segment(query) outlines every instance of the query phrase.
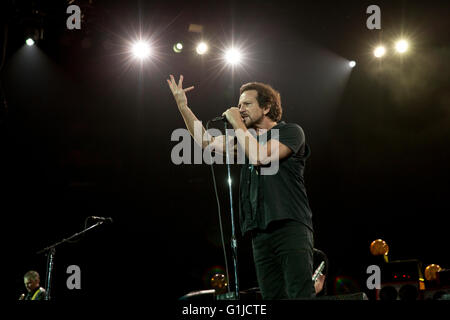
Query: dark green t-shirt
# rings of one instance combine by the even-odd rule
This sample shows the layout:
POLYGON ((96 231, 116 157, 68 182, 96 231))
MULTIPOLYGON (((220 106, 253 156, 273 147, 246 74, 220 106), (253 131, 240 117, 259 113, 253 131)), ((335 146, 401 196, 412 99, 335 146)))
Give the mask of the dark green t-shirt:
POLYGON ((304 182, 304 174, 305 162, 311 152, 305 141, 305 136, 301 127, 296 124, 281 121, 270 130, 260 136, 256 136, 259 142, 264 144, 272 138, 273 129, 278 129, 278 141, 293 150, 290 155, 279 162, 278 172, 273 175, 261 174, 262 167, 254 166, 249 163, 242 165, 240 177, 239 210, 241 232, 243 235, 252 230, 265 230, 272 221, 287 219, 292 219, 302 223, 312 230, 312 214, 309 205, 304 182))

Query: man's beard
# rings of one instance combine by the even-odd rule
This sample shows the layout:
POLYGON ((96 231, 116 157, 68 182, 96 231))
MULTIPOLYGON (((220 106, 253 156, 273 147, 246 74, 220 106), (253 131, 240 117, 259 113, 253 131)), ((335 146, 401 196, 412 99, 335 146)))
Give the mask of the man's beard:
POLYGON ((263 116, 261 116, 257 119, 253 119, 248 116, 247 116, 244 121, 245 126, 249 129, 252 128, 254 128, 256 124, 260 123, 263 119, 263 116))

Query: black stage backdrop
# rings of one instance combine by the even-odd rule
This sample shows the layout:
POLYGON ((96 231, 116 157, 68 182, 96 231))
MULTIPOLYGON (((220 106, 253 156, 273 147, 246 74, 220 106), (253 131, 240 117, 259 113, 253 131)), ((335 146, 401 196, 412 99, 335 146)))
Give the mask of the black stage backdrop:
MULTIPOLYGON (((170 141, 173 130, 185 127, 166 82, 167 76, 183 74, 185 86, 196 85, 187 97, 191 108, 203 123, 237 104, 240 85, 251 80, 269 83, 281 92, 284 120, 302 125, 312 152, 306 168, 306 185, 314 217, 315 247, 324 251, 330 260, 329 294, 367 292, 366 267, 374 262, 369 250, 370 243, 379 237, 389 243, 391 259, 420 259, 425 266, 433 262, 449 269, 448 243, 449 181, 450 102, 449 67, 449 6, 443 1, 377 1, 382 13, 382 30, 369 30, 366 26, 368 1, 240 2, 104 1, 78 1, 84 15, 81 30, 66 30, 67 4, 48 1, 4 1, 1 15, 8 28, 1 79, 3 103, 1 118, 1 208, 6 247, 13 251, 3 258, 12 269, 7 276, 13 283, 8 291, 13 301, 24 291, 22 275, 29 270, 37 270, 45 278, 46 257, 35 252, 84 229, 87 216, 106 216, 114 220, 56 249, 52 296, 57 301, 119 299, 139 300, 157 296, 172 301, 191 291, 210 289, 209 277, 225 267, 221 244, 217 208, 210 168, 207 164, 173 164, 170 153, 178 141, 170 141), (141 64, 131 58, 128 43, 140 34, 152 41, 155 56, 141 64), (32 47, 24 46, 24 32, 36 8, 41 14, 38 19, 45 30, 43 39, 32 47), (233 70, 222 63, 220 53, 232 41, 245 52, 243 64, 233 70), (197 56, 193 49, 201 35, 187 31, 190 23, 204 25, 203 38, 210 43, 209 55, 197 56), (66 268, 77 264, 81 270, 81 290, 68 290, 66 268), (392 52, 392 41, 402 34, 409 38, 412 50, 402 57, 392 52), (385 42, 389 53, 381 62, 372 56, 373 45, 385 42), (185 49, 180 55, 171 51, 174 41, 183 41, 185 49), (349 69, 348 61, 356 60, 356 68, 349 69)), ((239 273, 242 290, 257 286, 249 237, 239 237, 239 273)), ((225 165, 216 165, 216 176, 231 274, 232 262, 229 248, 230 212, 225 165)), ((231 166, 235 213, 237 213, 239 167, 231 166)))

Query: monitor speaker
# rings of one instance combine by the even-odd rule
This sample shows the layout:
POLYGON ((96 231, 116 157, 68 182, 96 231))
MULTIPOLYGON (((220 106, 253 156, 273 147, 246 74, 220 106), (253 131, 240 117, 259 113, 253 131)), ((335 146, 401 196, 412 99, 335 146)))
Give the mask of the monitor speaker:
POLYGON ((376 300, 390 301, 399 300, 412 301, 421 299, 420 285, 419 282, 412 281, 410 282, 397 282, 385 283, 381 285, 381 288, 376 290, 376 300))
POLYGON ((423 300, 450 300, 450 287, 446 287, 448 288, 440 288, 426 289, 423 293, 423 300))
MULTIPOLYGON (((217 300, 230 300, 224 295, 216 295, 215 290, 211 289, 212 290, 205 290, 193 291, 179 298, 180 301, 188 301, 209 302, 213 302, 217 300)), ((331 296, 324 296, 316 297, 308 299, 301 299, 304 300, 368 300, 366 293, 362 292, 347 294, 331 296)), ((240 300, 245 301, 249 301, 262 300, 260 291, 255 288, 247 290, 243 291, 240 291, 240 300)))
POLYGON ((362 292, 357 292, 359 293, 346 294, 330 296, 322 296, 314 298, 314 300, 368 300, 366 293, 362 292))
POLYGON ((180 301, 188 301, 209 302, 214 302, 215 300, 215 292, 214 288, 209 290, 202 290, 189 292, 189 293, 179 298, 180 301))

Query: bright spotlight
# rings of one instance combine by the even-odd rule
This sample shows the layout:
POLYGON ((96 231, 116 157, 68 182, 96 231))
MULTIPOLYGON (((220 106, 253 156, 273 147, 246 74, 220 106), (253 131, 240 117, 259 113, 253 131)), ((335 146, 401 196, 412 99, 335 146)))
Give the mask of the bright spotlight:
POLYGON ((183 47, 182 43, 178 43, 174 44, 173 48, 174 52, 179 53, 182 51, 183 47))
POLYGON ((374 51, 374 56, 378 58, 380 58, 385 55, 386 51, 386 49, 382 46, 378 46, 374 51))
POLYGON ((150 54, 150 48, 149 44, 143 41, 138 41, 133 45, 132 50, 134 56, 140 59, 144 59, 148 57, 150 54))
POLYGON ((396 42, 395 47, 397 52, 402 53, 406 52, 408 49, 409 45, 407 41, 405 40, 400 40, 396 42))
POLYGON ((241 54, 237 49, 233 48, 228 50, 227 50, 225 54, 225 60, 230 64, 235 65, 233 64, 238 64, 241 60, 241 54))
POLYGON ((196 52, 201 55, 206 53, 208 49, 208 47, 206 43, 202 42, 198 44, 196 48, 196 52))
POLYGON ((27 38, 29 39, 25 39, 27 40, 25 41, 28 46, 32 46, 36 43, 35 42, 32 38, 27 38))
POLYGON ((356 62, 354 61, 350 61, 349 64, 350 67, 352 68, 356 66, 356 62))

